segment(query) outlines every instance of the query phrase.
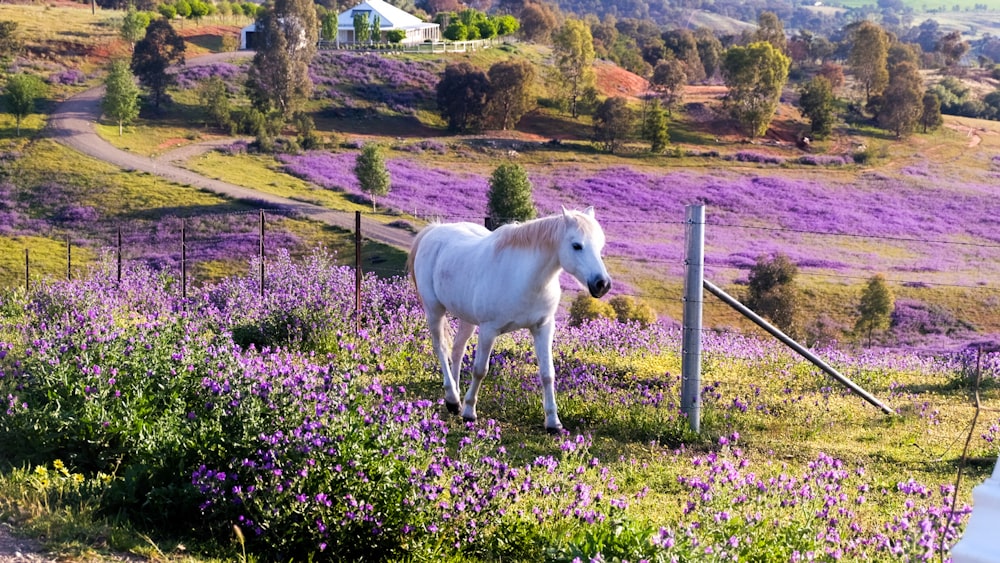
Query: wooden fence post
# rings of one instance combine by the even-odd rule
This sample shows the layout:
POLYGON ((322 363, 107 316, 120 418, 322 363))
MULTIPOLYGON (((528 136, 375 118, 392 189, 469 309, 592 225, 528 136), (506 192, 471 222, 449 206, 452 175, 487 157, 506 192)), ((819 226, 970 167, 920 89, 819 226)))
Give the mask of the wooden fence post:
POLYGON ((362 244, 361 229, 361 212, 356 210, 355 215, 355 287, 356 291, 355 316, 356 331, 360 333, 361 305, 362 265, 362 253, 361 248, 362 244))
POLYGON ((261 208, 259 218, 259 267, 260 295, 263 299, 265 290, 265 265, 264 261, 265 257, 265 217, 264 210, 261 208))

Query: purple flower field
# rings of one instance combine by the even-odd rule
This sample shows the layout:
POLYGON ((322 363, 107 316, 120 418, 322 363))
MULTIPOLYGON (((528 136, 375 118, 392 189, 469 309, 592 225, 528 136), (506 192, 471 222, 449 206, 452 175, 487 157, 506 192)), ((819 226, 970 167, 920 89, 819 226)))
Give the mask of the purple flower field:
MULTIPOLYGON (((885 272, 890 278, 913 282, 946 280, 964 272, 974 276, 970 284, 998 271, 984 262, 1000 254, 1000 205, 989 195, 991 186, 968 184, 960 191, 947 187, 914 184, 876 174, 863 174, 857 183, 827 182, 812 174, 800 179, 756 174, 741 175, 692 171, 658 172, 617 166, 593 172, 568 169, 530 171, 536 205, 542 215, 558 211, 561 205, 579 208, 593 204, 610 240, 606 254, 612 259, 662 263, 665 270, 678 276, 682 265, 684 205, 699 203, 706 205, 706 262, 708 274, 726 281, 739 278, 760 254, 786 253, 803 269, 857 275, 885 272)), ((380 202, 401 212, 446 220, 483 221, 489 180, 485 174, 447 171, 401 157, 387 162, 393 179, 390 193, 380 202)), ((353 173, 354 153, 315 153, 281 156, 288 172, 330 189, 360 194, 353 173)))
MULTIPOLYGON (((542 548, 556 560, 652 561, 730 559, 913 561, 936 558, 939 542, 954 543, 968 517, 966 489, 952 515, 952 471, 912 470, 884 458, 905 455, 893 443, 900 428, 925 434, 925 446, 937 450, 962 426, 949 399, 914 385, 945 381, 962 370, 963 355, 935 360, 898 353, 834 357, 832 361, 893 402, 903 413, 884 438, 851 450, 849 437, 884 419, 856 399, 821 381, 797 359, 772 342, 729 333, 706 335, 705 437, 690 436, 677 408, 679 335, 675 328, 599 322, 559 330, 556 339, 558 399, 571 433, 544 437, 532 355, 523 334, 501 340, 483 394, 482 420, 473 425, 447 418, 419 304, 406 279, 364 279, 362 316, 353 320, 353 272, 318 254, 301 264, 281 255, 268 261, 268 292, 261 298, 253 262, 245 274, 200 288, 183 300, 166 277, 131 262, 119 286, 110 261, 81 281, 44 283, 30 292, 5 294, 4 340, 0 342, 0 395, 5 399, 0 431, 5 461, 45 467, 57 456, 77 473, 112 473, 99 508, 140 516, 164 531, 182 521, 217 537, 228 537, 234 523, 246 534, 248 552, 263 558, 324 559, 452 557, 530 559, 542 548), (775 446, 804 452, 794 457, 773 456, 775 446), (817 428, 842 437, 823 442, 817 428), (847 457, 817 446, 824 442, 847 457), (802 435, 786 426, 793 419, 802 435)), ((994 455, 998 421, 989 420, 977 435, 976 451, 994 455)))

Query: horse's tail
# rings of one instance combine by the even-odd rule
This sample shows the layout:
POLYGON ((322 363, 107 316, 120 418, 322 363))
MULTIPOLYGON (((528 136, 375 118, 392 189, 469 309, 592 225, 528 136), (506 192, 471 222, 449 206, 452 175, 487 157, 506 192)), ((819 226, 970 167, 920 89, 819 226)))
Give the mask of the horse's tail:
POLYGON ((412 245, 406 261, 406 269, 419 299, 422 301, 420 294, 414 269, 415 258, 419 249, 420 243, 424 237, 437 223, 432 223, 420 231, 415 238, 412 245))

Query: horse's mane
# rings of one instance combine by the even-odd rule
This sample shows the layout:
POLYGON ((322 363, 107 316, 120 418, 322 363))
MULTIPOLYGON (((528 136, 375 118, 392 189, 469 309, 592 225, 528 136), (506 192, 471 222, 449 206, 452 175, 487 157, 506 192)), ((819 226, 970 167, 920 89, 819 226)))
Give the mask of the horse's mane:
MULTIPOLYGON (((566 216, 560 213, 554 215, 532 220, 524 223, 504 225, 494 232, 496 239, 496 250, 499 251, 510 248, 553 248, 557 246, 565 231, 566 216)), ((575 221, 578 228, 589 235, 594 229, 596 225, 591 221, 585 220, 586 216, 577 211, 573 211, 567 216, 575 221)))

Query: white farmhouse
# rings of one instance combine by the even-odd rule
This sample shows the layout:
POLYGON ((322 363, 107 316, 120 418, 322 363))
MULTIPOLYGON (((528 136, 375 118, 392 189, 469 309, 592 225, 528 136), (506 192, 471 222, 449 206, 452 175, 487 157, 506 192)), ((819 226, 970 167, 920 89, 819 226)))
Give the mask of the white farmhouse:
POLYGON ((384 38, 385 32, 392 30, 403 30, 406 34, 403 43, 421 43, 428 41, 436 42, 440 41, 440 25, 433 23, 428 23, 382 0, 366 0, 360 4, 338 15, 338 24, 337 43, 355 43, 354 20, 355 14, 361 13, 366 14, 371 22, 377 16, 380 23, 380 37, 384 38))

